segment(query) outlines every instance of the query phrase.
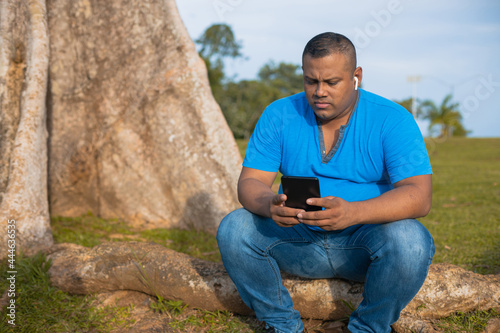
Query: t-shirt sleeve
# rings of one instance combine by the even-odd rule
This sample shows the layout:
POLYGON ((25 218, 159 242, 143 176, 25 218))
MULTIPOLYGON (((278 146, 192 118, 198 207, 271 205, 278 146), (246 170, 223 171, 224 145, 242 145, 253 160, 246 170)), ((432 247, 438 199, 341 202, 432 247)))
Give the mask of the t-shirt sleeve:
POLYGON ((411 114, 406 111, 399 111, 398 117, 392 118, 383 134, 383 144, 385 163, 390 180, 392 184, 409 177, 428 174, 432 174, 432 170, 429 158, 422 135, 416 123, 411 114))
POLYGON ((242 166, 270 172, 276 172, 279 170, 281 163, 281 148, 282 122, 280 110, 271 104, 263 113, 258 122, 247 146, 245 159, 242 166))

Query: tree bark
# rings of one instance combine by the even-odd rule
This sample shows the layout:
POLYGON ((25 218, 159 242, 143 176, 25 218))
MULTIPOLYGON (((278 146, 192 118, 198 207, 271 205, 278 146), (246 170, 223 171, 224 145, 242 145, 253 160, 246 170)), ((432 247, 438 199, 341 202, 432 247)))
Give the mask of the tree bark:
POLYGON ((51 245, 53 241, 50 226, 47 193, 47 149, 46 110, 45 106, 49 56, 49 44, 45 0, 1 0, 0 5, 0 153, 1 158, 0 169, 0 258, 4 258, 14 243, 17 250, 29 255, 51 245))
MULTIPOLYGON (((191 306, 208 310, 229 310, 236 313, 245 314, 252 313, 241 300, 234 285, 221 264, 199 260, 152 243, 148 244, 135 242, 125 243, 104 243, 91 249, 71 244, 60 244, 51 248, 48 258, 53 260, 49 273, 53 284, 65 292, 84 294, 116 290, 135 290, 167 299, 182 300, 191 306)), ((401 331, 408 327, 425 327, 425 319, 434 319, 447 316, 457 311, 469 311, 477 309, 500 309, 500 275, 479 275, 449 264, 432 264, 430 268, 429 274, 419 293, 402 312, 402 319, 398 323, 401 331)), ((284 276, 283 281, 294 301, 294 308, 300 312, 303 318, 330 320, 340 319, 350 314, 349 305, 357 307, 362 299, 363 284, 336 279, 309 280, 291 276, 284 276)))
POLYGON ((77 216, 90 211, 103 218, 117 218, 151 227, 192 227, 215 233, 222 218, 229 212, 238 207, 236 185, 241 165, 241 157, 231 132, 210 90, 205 67, 178 14, 174 0, 47 0, 51 39, 49 117, 49 196, 52 215, 77 216))

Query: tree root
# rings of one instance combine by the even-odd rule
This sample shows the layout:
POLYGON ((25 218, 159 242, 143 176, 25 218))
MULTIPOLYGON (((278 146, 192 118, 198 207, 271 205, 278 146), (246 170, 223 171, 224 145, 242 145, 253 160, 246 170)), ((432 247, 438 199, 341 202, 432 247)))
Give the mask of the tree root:
MULTIPOLYGON (((200 260, 153 243, 127 242, 109 242, 90 248, 72 244, 55 244, 48 252, 48 258, 52 260, 52 265, 49 271, 53 285, 66 292, 77 294, 86 294, 117 290, 133 290, 173 300, 181 300, 193 307, 209 310, 226 310, 245 315, 252 314, 251 310, 243 303, 233 283, 227 274, 222 264, 200 260)), ((466 312, 479 309, 500 309, 500 275, 480 275, 449 264, 432 264, 428 276, 423 286, 417 295, 403 311, 400 319, 393 327, 399 332, 412 331, 423 332, 433 332, 432 326, 426 321, 448 316, 458 311, 466 312)), ((296 308, 304 318, 327 320, 336 320, 347 317, 353 308, 358 306, 362 299, 363 284, 337 279, 324 279, 310 280, 284 275, 283 280, 284 284, 290 292, 296 308)))

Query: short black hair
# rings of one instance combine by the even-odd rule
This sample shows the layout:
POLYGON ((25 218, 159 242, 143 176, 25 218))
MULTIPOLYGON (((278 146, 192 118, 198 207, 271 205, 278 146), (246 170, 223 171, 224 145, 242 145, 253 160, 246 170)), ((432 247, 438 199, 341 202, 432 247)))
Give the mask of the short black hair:
POLYGON ((325 57, 331 54, 343 54, 348 59, 353 71, 356 67, 357 60, 356 59, 356 51, 354 45, 348 38, 341 34, 330 32, 326 32, 315 36, 305 46, 302 57, 302 60, 306 54, 314 58, 320 58, 325 57))

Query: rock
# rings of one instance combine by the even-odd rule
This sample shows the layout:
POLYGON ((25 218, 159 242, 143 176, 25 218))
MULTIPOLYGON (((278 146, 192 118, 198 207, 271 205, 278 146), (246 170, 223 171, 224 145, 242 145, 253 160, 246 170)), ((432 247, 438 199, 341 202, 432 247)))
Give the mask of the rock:
POLYGON ((53 244, 50 226, 47 193, 47 158, 46 99, 49 53, 49 42, 47 26, 47 18, 44 0, 19 1, 15 0, 5 0, 0 2, 0 178, 0 258, 5 258, 8 254, 8 249, 15 249, 29 255, 53 244))
MULTIPOLYGON (((229 310, 236 313, 247 315, 252 313, 241 300, 235 287, 221 263, 208 262, 182 254, 153 243, 125 242, 103 243, 91 249, 72 244, 59 244, 51 247, 49 257, 53 262, 49 272, 53 285, 66 292, 80 294, 85 294, 115 290, 134 290, 163 297, 164 299, 181 300, 193 307, 211 311, 218 310, 229 310)), ((350 312, 342 300, 356 304, 361 301, 361 285, 341 280, 303 280, 290 276, 284 279, 285 284, 290 290, 296 306, 304 318, 335 319, 344 317, 350 312)))
MULTIPOLYGON (((48 257, 54 261, 49 271, 53 285, 66 292, 84 294, 114 290, 135 290, 173 300, 181 300, 193 307, 209 310, 228 310, 241 314, 252 313, 242 302, 235 287, 221 264, 204 261, 165 248, 157 244, 133 242, 125 243, 112 242, 102 244, 91 249, 71 244, 56 244, 50 249, 48 257)), ((460 309, 468 310, 468 304, 475 302, 475 309, 499 308, 500 276, 482 276, 449 264, 433 264, 423 287, 415 299, 404 310, 401 318, 396 325, 402 333, 406 328, 411 329, 410 321, 425 327, 423 320, 447 316, 460 309), (422 300, 426 300, 425 306, 420 306, 422 300), (442 303, 449 304, 445 308, 442 303)), ((346 317, 350 312, 346 303, 356 307, 362 300, 363 284, 336 279, 309 280, 291 276, 283 276, 284 283, 290 292, 296 308, 304 318, 327 320, 338 320, 346 317)))
POLYGON ((322 332, 327 333, 341 333, 348 332, 348 330, 345 323, 338 321, 332 321, 334 322, 329 322, 322 326, 322 332))
POLYGON ((484 333, 496 333, 500 332, 500 318, 493 318, 489 320, 485 329, 483 332, 484 333))
POLYGON ((446 317, 458 311, 467 312, 479 309, 500 309, 500 275, 482 275, 471 272, 454 265, 442 263, 430 265, 429 274, 420 291, 402 312, 403 316, 429 319, 446 317))
POLYGON ((167 317, 151 310, 151 303, 156 301, 154 298, 146 294, 139 292, 127 290, 120 290, 118 291, 102 293, 97 295, 94 305, 98 307, 112 306, 115 307, 124 307, 131 306, 128 318, 133 319, 133 323, 127 323, 126 327, 121 326, 113 329, 111 333, 142 333, 156 332, 160 333, 177 332, 169 326, 169 321, 167 317))
POLYGON ((430 320, 446 317, 456 312, 467 312, 479 309, 500 309, 500 275, 482 275, 471 272, 454 265, 441 263, 443 264, 434 264, 429 267, 429 274, 420 291, 401 313, 401 318, 392 326, 396 332, 414 332, 431 333, 436 332, 431 324, 430 320))
POLYGON ((402 315, 396 323, 392 325, 392 329, 397 333, 435 333, 437 332, 429 321, 424 320, 417 318, 409 316, 402 315))
POLYGON ((77 294, 84 294, 120 290, 134 290, 171 300, 181 300, 193 307, 199 307, 207 310, 230 309, 238 313, 249 314, 250 310, 241 301, 234 285, 224 270, 222 264, 203 261, 153 243, 125 242, 114 242, 102 244, 91 249, 72 244, 62 244, 54 245, 50 250, 48 258, 52 260, 52 265, 49 271, 53 285, 66 292, 77 294))
POLYGON ((49 197, 52 215, 77 216, 90 211, 103 218, 118 218, 147 227, 192 227, 214 233, 222 218, 238 206, 236 186, 241 166, 241 157, 231 132, 210 90, 205 67, 178 14, 174 0, 121 0, 111 1, 89 0, 47 0, 50 41, 50 88, 48 101, 49 147, 49 197))

